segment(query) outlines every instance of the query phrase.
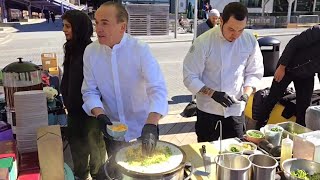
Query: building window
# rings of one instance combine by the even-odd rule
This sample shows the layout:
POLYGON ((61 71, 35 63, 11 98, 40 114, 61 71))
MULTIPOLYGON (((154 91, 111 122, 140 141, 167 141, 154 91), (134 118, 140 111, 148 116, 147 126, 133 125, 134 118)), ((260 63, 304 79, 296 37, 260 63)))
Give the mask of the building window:
MULTIPOLYGON (((274 12, 287 12, 288 10, 288 4, 287 0, 274 0, 274 4, 273 6, 274 12)), ((293 8, 292 9, 293 11, 293 8)))
POLYGON ((317 0, 316 2, 316 6, 315 11, 320 11, 320 0, 317 0))
POLYGON ((297 6, 296 10, 299 11, 308 12, 312 12, 313 6, 313 2, 315 1, 311 0, 297 0, 297 6))
POLYGON ((244 4, 246 7, 251 8, 261 8, 262 6, 262 0, 240 0, 240 2, 244 4))

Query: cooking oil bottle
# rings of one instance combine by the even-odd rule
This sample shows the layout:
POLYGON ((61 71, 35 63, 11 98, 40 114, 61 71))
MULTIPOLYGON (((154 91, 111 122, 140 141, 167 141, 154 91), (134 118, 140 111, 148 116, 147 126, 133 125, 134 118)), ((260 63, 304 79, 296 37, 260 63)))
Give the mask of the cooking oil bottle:
POLYGON ((286 160, 292 158, 293 142, 289 137, 289 136, 288 134, 287 138, 283 139, 281 145, 281 160, 280 158, 281 170, 282 168, 282 163, 286 160))

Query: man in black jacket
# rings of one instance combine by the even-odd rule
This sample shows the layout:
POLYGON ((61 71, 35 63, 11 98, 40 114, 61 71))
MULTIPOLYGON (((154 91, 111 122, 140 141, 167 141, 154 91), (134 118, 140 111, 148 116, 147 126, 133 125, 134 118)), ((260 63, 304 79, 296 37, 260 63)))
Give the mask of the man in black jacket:
MULTIPOLYGON (((306 110, 310 104, 312 94, 314 87, 314 74, 320 72, 320 26, 317 25, 310 28, 298 35, 291 39, 287 45, 280 58, 278 63, 278 67, 274 75, 274 79, 270 91, 270 93, 266 100, 264 104, 264 117, 263 121, 266 123, 273 108, 278 101, 282 96, 289 84, 293 81, 295 87, 296 93, 296 121, 301 125, 305 126, 305 116, 306 110)), ((320 79, 319 74, 318 77, 320 79)))

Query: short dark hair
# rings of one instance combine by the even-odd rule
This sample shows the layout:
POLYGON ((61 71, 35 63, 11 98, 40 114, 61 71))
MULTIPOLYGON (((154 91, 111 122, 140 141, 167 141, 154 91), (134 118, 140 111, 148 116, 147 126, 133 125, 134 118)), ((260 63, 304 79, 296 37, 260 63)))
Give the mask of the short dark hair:
POLYGON ((224 7, 222 17, 223 23, 227 23, 231 16, 233 16, 236 20, 241 21, 248 17, 248 11, 247 9, 242 3, 238 2, 231 2, 224 7))
POLYGON ((127 11, 124 6, 116 2, 110 1, 104 3, 100 6, 111 6, 115 7, 117 11, 117 15, 116 16, 118 24, 120 22, 124 22, 128 23, 129 16, 127 11))

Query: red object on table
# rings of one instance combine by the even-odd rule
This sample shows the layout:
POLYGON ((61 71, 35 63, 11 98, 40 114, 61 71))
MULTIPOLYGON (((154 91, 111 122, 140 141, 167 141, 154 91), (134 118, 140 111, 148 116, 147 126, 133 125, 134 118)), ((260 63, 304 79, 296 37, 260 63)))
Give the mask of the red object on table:
POLYGON ((26 153, 20 154, 19 165, 19 169, 18 167, 19 173, 21 172, 34 170, 38 170, 40 169, 38 156, 38 152, 28 152, 30 153, 26 153))
POLYGON ((0 158, 2 158, 13 157, 15 161, 17 158, 17 151, 16 144, 15 140, 10 140, 8 141, 0 141, 0 158))
POLYGON ((40 169, 36 170, 33 170, 21 172, 19 173, 18 180, 41 180, 40 171, 40 169))

